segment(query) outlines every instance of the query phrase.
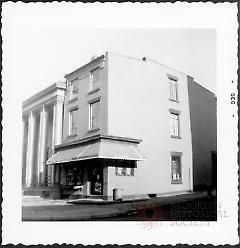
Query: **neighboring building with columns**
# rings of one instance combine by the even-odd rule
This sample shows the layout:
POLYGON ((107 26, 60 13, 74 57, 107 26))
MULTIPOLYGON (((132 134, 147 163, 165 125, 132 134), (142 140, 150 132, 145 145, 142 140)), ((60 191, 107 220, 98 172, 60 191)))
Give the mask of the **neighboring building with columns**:
POLYGON ((205 170, 211 170, 211 149, 216 149, 216 135, 214 109, 216 102, 215 96, 204 88, 192 87, 193 79, 185 74, 147 58, 137 59, 108 52, 103 55, 92 60, 78 69, 65 75, 66 85, 62 83, 55 84, 24 102, 23 109, 23 116, 28 120, 28 138, 27 150, 23 154, 23 180, 27 187, 41 185, 41 179, 45 184, 41 191, 54 198, 68 198, 89 197, 113 200, 113 192, 118 193, 125 199, 140 198, 156 196, 167 194, 177 194, 192 191, 194 186, 193 175, 203 175, 202 164, 196 162, 196 158, 205 157, 203 161, 205 170), (208 146, 202 142, 193 142, 197 137, 198 128, 194 119, 200 118, 213 118, 210 130, 205 126, 202 130, 208 137, 207 142, 208 146), (194 95, 201 94, 211 101, 204 102, 198 101, 198 104, 210 104, 211 115, 205 115, 204 110, 209 106, 202 107, 198 114, 195 113, 194 95), (194 152, 194 149, 201 149, 202 144, 206 147, 199 152, 194 152), (52 102, 51 93, 55 96, 52 102), (211 131, 213 135, 207 135, 211 131), (46 119, 46 108, 48 114, 46 119))
POLYGON ((53 181, 53 176, 56 172, 49 170, 52 168, 46 166, 46 160, 50 158, 54 152, 54 146, 62 143, 62 138, 63 108, 66 86, 65 82, 58 82, 45 89, 23 102, 22 116, 23 120, 23 142, 22 165, 22 184, 26 194, 28 190, 31 193, 36 193, 38 189, 49 186, 53 181))

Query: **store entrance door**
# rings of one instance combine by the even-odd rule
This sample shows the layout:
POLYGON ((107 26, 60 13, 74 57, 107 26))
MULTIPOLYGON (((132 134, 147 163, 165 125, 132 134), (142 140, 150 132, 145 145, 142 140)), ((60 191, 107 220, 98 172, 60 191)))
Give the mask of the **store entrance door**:
POLYGON ((94 165, 89 168, 89 179, 91 183, 90 190, 91 195, 102 195, 103 193, 103 167, 99 164, 95 165, 94 165))

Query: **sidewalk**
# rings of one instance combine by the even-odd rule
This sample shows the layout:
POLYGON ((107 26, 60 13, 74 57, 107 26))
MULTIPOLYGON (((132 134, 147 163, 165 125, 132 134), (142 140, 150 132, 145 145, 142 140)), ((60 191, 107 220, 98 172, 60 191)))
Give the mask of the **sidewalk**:
POLYGON ((42 198, 39 196, 22 196, 22 205, 23 207, 28 206, 43 206, 60 205, 69 205, 66 200, 57 200, 42 198))
POLYGON ((23 206, 22 210, 23 216, 22 216, 24 221, 52 221, 50 220, 59 221, 85 221, 102 219, 107 218, 111 218, 123 216, 128 216, 129 214, 133 214, 142 209, 149 207, 154 208, 159 206, 163 207, 173 203, 177 203, 190 201, 195 200, 208 198, 207 192, 192 192, 188 194, 177 195, 173 196, 166 196, 144 200, 135 201, 119 202, 111 202, 88 200, 81 200, 75 201, 75 204, 67 203, 67 200, 55 200, 43 199, 39 197, 23 197, 23 206))

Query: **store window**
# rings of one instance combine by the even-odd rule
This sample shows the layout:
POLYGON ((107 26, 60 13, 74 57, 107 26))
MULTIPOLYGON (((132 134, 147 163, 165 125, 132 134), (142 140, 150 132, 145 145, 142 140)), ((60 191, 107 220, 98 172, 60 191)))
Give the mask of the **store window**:
POLYGON ((134 168, 130 167, 116 167, 115 174, 115 175, 122 176, 134 176, 134 168))
POLYGON ((69 186, 73 186, 74 184, 74 171, 71 167, 71 169, 68 169, 67 172, 66 178, 65 185, 69 186))
POLYGON ((83 183, 82 178, 83 180, 83 176, 82 169, 78 166, 74 167, 66 168, 66 174, 65 185, 68 186, 81 186, 83 183))

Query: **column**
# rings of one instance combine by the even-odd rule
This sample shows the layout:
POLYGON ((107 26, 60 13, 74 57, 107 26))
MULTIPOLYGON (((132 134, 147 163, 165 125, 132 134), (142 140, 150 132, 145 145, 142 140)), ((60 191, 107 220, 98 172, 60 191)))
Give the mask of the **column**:
POLYGON ((39 119, 39 123, 36 123, 37 126, 38 124, 38 133, 37 150, 39 151, 37 151, 36 168, 36 185, 39 186, 40 182, 40 164, 41 148, 41 140, 42 124, 42 112, 40 111, 39 119))
POLYGON ((34 156, 33 158, 34 152, 34 136, 36 125, 36 118, 33 114, 32 111, 29 116, 29 121, 28 119, 29 124, 28 133, 27 153, 27 157, 26 172, 26 186, 29 187, 31 186, 32 182, 32 176, 33 166, 34 156))
POLYGON ((60 179, 60 183, 61 185, 65 185, 66 177, 66 171, 64 167, 64 165, 61 165, 60 179))
POLYGON ((55 171, 56 166, 57 165, 53 164, 49 166, 51 166, 51 186, 54 186, 55 184, 55 173, 56 169, 55 171))
MULTIPOLYGON (((56 102, 56 103, 53 108, 53 120, 52 145, 53 153, 55 153, 55 145, 61 144, 62 140, 62 132, 63 114, 63 103, 62 101, 60 102, 56 102)), ((55 182, 55 178, 54 178, 56 171, 55 173, 56 166, 53 165, 52 167, 51 182, 54 186, 55 182)))
POLYGON ((45 185, 46 169, 46 154, 47 136, 47 130, 48 116, 48 112, 45 106, 43 106, 43 107, 40 114, 40 119, 39 138, 39 151, 38 170, 38 174, 37 172, 38 178, 38 184, 43 185, 45 185))
POLYGON ((58 165, 54 165, 56 166, 55 173, 55 184, 59 185, 60 184, 61 176, 61 165, 60 164, 56 164, 58 165))
POLYGON ((26 140, 26 136, 28 132, 27 127, 27 123, 29 121, 24 118, 23 119, 23 128, 22 145, 22 185, 25 186, 26 180, 26 158, 27 153, 26 140))
POLYGON ((84 165, 83 170, 83 195, 85 196, 90 195, 90 187, 89 189, 90 183, 88 181, 88 166, 84 165))
POLYGON ((55 147, 54 149, 55 143, 55 134, 56 130, 55 132, 56 126, 56 105, 54 105, 53 108, 52 115, 53 113, 52 128, 52 150, 54 155, 55 151, 55 147))
POLYGON ((63 114, 63 102, 58 102, 54 105, 53 112, 53 146, 61 144, 62 140, 62 132, 63 114))

